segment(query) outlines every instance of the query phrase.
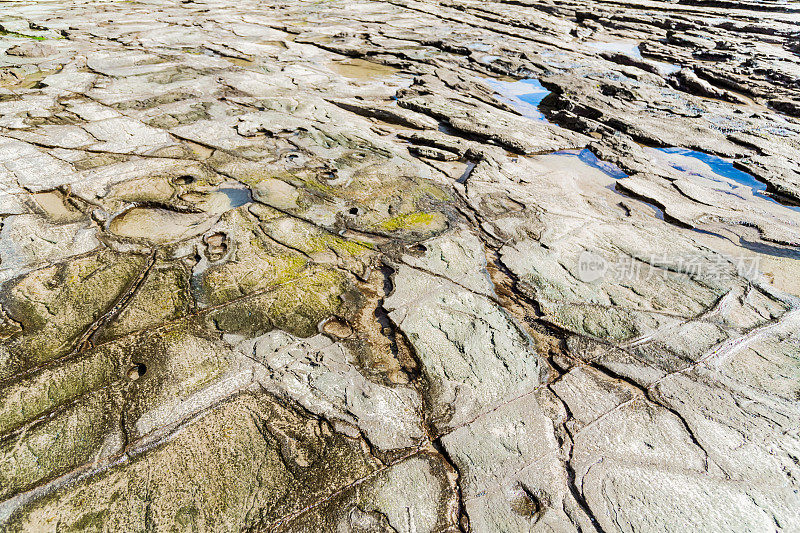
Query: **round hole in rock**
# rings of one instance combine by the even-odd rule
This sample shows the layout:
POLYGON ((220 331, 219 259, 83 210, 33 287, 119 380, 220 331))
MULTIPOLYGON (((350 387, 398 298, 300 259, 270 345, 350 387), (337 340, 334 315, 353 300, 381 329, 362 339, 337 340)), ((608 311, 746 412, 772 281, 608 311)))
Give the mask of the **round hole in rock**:
POLYGON ((179 185, 187 185, 192 183, 196 180, 193 176, 187 175, 183 175, 185 176, 181 176, 174 178, 173 182, 179 185))
POLYGON ((349 214, 352 215, 358 215, 359 211, 360 210, 356 207, 353 207, 349 209, 349 214))
POLYGON ((130 380, 134 381, 139 379, 145 375, 147 368, 144 363, 136 363, 127 371, 127 375, 130 380))

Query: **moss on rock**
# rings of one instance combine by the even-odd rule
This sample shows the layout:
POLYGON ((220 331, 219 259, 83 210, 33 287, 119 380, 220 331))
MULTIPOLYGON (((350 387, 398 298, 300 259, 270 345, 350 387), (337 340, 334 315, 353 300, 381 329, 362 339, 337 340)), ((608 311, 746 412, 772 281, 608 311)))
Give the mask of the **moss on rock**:
POLYGON ((5 343, 12 358, 0 365, 0 379, 7 378, 14 372, 61 357, 75 348, 81 336, 96 321, 114 305, 139 275, 147 260, 141 255, 118 253, 106 250, 53 265, 27 274, 9 284, 1 297, 3 306, 11 318, 21 324, 23 330, 5 343))

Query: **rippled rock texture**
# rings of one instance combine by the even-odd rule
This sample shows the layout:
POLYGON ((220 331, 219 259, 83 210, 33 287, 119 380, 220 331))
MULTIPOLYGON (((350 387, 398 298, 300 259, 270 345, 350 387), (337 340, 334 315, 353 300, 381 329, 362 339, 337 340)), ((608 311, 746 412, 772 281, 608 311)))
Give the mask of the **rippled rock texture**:
POLYGON ((573 0, 473 1, 57 1, 4 1, 0 15, 0 526, 5 531, 370 531, 425 532, 608 531, 800 531, 800 99, 800 8, 791 2, 573 0))

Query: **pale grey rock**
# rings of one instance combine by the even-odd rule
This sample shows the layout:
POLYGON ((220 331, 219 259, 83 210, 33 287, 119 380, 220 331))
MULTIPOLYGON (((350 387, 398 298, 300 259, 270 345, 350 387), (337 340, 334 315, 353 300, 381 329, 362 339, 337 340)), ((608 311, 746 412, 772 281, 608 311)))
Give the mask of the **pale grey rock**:
POLYGON ((5 181, 12 180, 31 192, 46 191, 76 181, 78 176, 73 167, 51 156, 45 152, 30 144, 10 139, 6 137, 0 137, 0 170, 5 181))
POLYGON ((9 135, 17 139, 31 144, 53 148, 75 149, 86 148, 96 143, 97 139, 81 127, 66 125, 43 125, 33 131, 22 130, 10 132, 9 135))
POLYGON ((47 75, 42 83, 45 85, 44 92, 48 94, 56 94, 60 95, 72 93, 73 94, 82 93, 91 89, 94 82, 98 81, 98 76, 94 73, 83 70, 80 64, 70 63, 56 73, 47 75))
POLYGON ((559 447, 553 429, 553 422, 540 406, 537 394, 531 393, 511 400, 496 409, 453 431, 442 438, 443 445, 459 470, 463 498, 471 527, 478 531, 575 531, 578 523, 585 528, 590 524, 588 518, 580 512, 568 489, 568 479, 561 460, 559 447), (575 524, 567 513, 575 517, 575 524))
POLYGON ((174 142, 167 132, 146 126, 137 121, 123 117, 118 117, 89 123, 84 128, 90 135, 99 141, 90 147, 95 150, 122 153, 145 153, 163 147, 174 144, 174 142))
POLYGON ((798 496, 790 491, 762 491, 746 483, 732 483, 723 479, 709 479, 690 473, 631 466, 618 466, 611 462, 600 462, 585 476, 584 485, 588 501, 604 530, 619 531, 674 531, 697 530, 720 532, 739 531, 773 531, 778 523, 780 529, 791 530, 797 527, 799 518, 797 512, 798 496))
POLYGON ((5 280, 17 276, 34 267, 60 261, 69 257, 89 252, 101 245, 97 238, 97 228, 85 222, 58 225, 49 223, 40 216, 22 214, 4 219, 0 231, 0 279, 5 280))
POLYGON ((507 312, 486 296, 472 292, 452 282, 401 265, 393 277, 394 291, 384 304, 391 319, 410 341, 421 363, 423 375, 430 384, 430 396, 426 405, 437 429, 454 428, 493 408, 504 400, 529 391, 539 385, 542 368, 526 334, 507 312))
POLYGON ((420 398, 412 388, 400 386, 390 387, 371 382, 362 375, 353 364, 352 357, 344 346, 320 335, 309 339, 297 339, 286 333, 274 332, 253 340, 243 341, 237 346, 238 350, 264 366, 265 375, 258 378, 264 387, 281 397, 291 398, 310 411, 332 420, 351 424, 356 431, 362 431, 372 444, 381 450, 413 447, 420 443, 424 437, 420 398))
POLYGON ((7 55, 32 58, 40 58, 52 55, 55 51, 54 47, 44 43, 34 41, 32 42, 27 42, 9 47, 5 52, 7 55))
POLYGON ((438 122, 426 115, 407 110, 397 106, 385 105, 369 105, 355 99, 350 100, 340 99, 331 101, 336 105, 346 110, 368 117, 372 117, 386 122, 408 127, 420 129, 436 129, 438 126, 438 122))
POLYGON ((329 499, 316 508, 285 525, 287 531, 300 532, 318 528, 338 533, 353 532, 379 532, 416 533, 422 531, 438 531, 452 533, 458 532, 458 501, 453 491, 455 487, 454 476, 436 456, 423 452, 401 461, 382 471, 370 479, 329 499))
POLYGON ((660 402, 669 406, 684 418, 713 461, 731 478, 771 487, 790 487, 799 474, 797 465, 792 458, 797 456, 800 443, 796 437, 787 435, 785 431, 797 424, 799 414, 795 403, 734 383, 719 382, 714 373, 699 366, 690 371, 668 375, 651 387, 660 402))
POLYGON ((494 298, 494 288, 489 275, 485 267, 486 259, 484 245, 477 235, 468 230, 461 230, 447 235, 428 240, 421 244, 425 251, 421 256, 411 255, 405 255, 402 259, 403 263, 428 273, 440 276, 473 292, 494 298))
POLYGON ((530 154, 582 147, 589 143, 589 139, 545 124, 535 124, 524 118, 504 111, 492 110, 482 103, 478 102, 463 103, 463 101, 450 100, 440 96, 418 96, 408 95, 399 100, 400 105, 417 112, 423 112, 445 121, 450 126, 466 135, 486 139, 519 153, 530 154))
POLYGON ((0 361, 5 369, 0 420, 0 521, 4 530, 143 529, 342 531, 793 531, 798 529, 798 312, 800 297, 796 209, 800 129, 790 104, 799 100, 795 6, 774 2, 660 3, 656 13, 636 2, 523 4, 419 1, 298 3, 162 2, 144 3, 12 2, 3 8, 0 64, 0 277, 6 297, 0 315, 0 361), (650 148, 675 145, 729 158, 768 187, 756 192, 692 160, 650 148), (523 117, 495 84, 540 80, 544 122, 523 117), (580 263, 583 253, 607 266, 600 277, 580 263), (28 290, 15 304, 9 288, 26 279, 28 290))

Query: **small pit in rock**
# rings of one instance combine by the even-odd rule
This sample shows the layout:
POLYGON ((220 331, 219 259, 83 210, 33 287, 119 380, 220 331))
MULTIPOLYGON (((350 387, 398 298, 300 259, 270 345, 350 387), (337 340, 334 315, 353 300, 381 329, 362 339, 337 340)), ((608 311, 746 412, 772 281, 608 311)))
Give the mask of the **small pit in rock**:
POLYGON ((185 176, 180 176, 173 179, 173 182, 178 185, 187 185, 192 184, 195 180, 196 179, 192 176, 188 175, 183 175, 185 176))
POLYGON ((131 381, 135 381, 141 378, 145 375, 147 371, 147 366, 143 363, 135 363, 127 372, 127 376, 131 381))
POLYGON ((399 71, 396 68, 378 63, 368 61, 361 59, 354 58, 337 61, 335 60, 331 62, 332 69, 342 76, 346 78, 357 80, 371 80, 380 79, 394 75, 399 71))
POLYGON ((207 236, 203 239, 206 245, 206 255, 210 261, 216 261, 222 258, 227 251, 228 247, 226 242, 227 240, 226 234, 219 232, 207 236))
POLYGON ((353 332, 352 328, 343 320, 336 318, 332 318, 324 323, 322 327, 323 332, 333 337, 341 339, 349 337, 353 332))

